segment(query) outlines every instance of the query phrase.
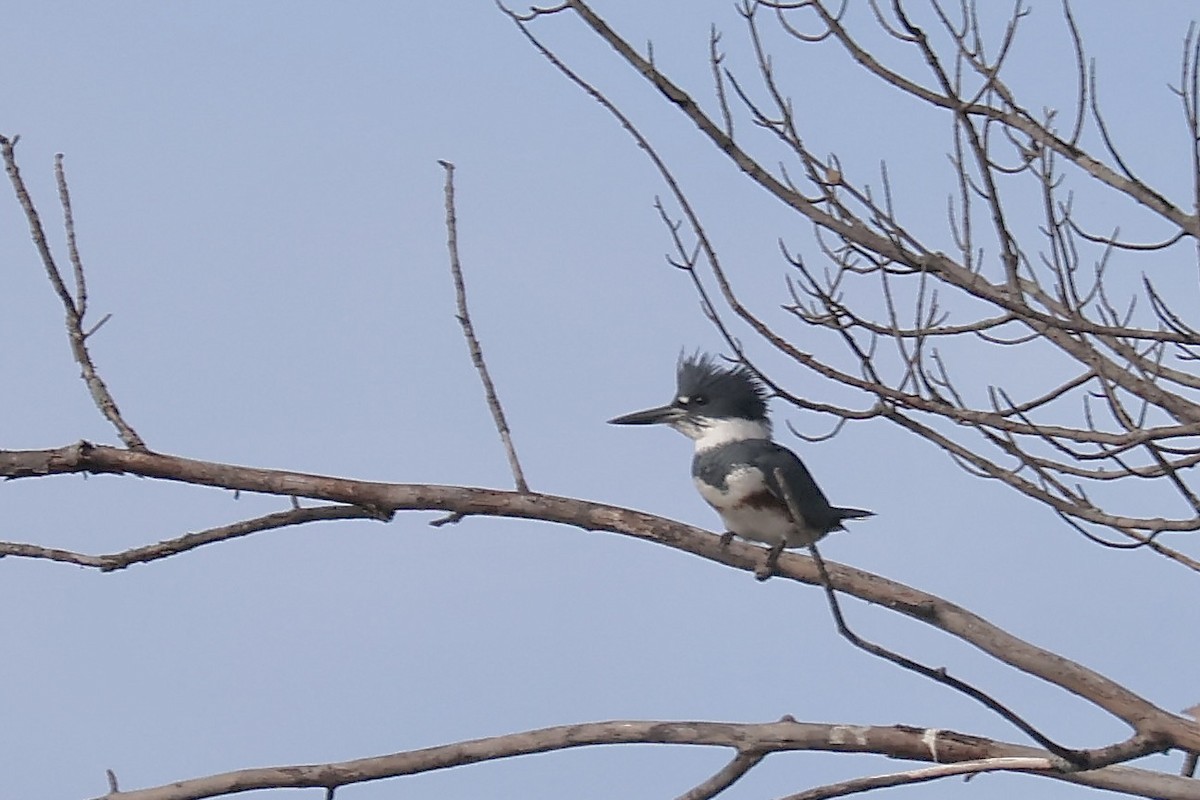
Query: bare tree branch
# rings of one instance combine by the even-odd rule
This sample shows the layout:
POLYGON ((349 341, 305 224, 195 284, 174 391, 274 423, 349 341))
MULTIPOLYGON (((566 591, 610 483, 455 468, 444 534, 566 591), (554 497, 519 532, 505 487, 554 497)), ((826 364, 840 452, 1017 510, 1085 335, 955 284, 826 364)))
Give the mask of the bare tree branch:
POLYGON ((453 176, 455 167, 450 161, 438 160, 446 172, 445 187, 445 199, 446 219, 450 264, 455 290, 458 313, 456 317, 461 325, 473 363, 482 381, 488 406, 506 453, 517 490, 523 492, 529 491, 511 436, 507 422, 484 359, 479 341, 475 333, 468 309, 465 285, 457 244, 457 221, 455 204, 453 176))
MULTIPOLYGON (((1131 290, 1116 290, 1110 277, 1133 255, 1172 253, 1192 240, 1200 251, 1200 39, 1193 25, 1185 38, 1178 94, 1189 134, 1193 176, 1191 203, 1175 203, 1135 174, 1107 128, 1095 75, 1069 3, 1062 6, 1078 76, 1072 130, 1060 134, 1054 108, 1033 116, 1003 76, 1028 10, 1017 0, 997 39, 981 26, 974 2, 910 11, 902 0, 868 2, 878 27, 898 46, 918 55, 925 74, 905 76, 863 48, 846 9, 820 0, 744 0, 738 8, 752 55, 750 82, 727 67, 722 35, 713 26, 706 44, 717 110, 712 116, 656 65, 651 48, 643 55, 582 0, 519 14, 503 9, 537 50, 614 116, 658 169, 679 211, 655 203, 675 251, 667 260, 688 274, 703 310, 732 349, 779 397, 801 409, 831 415, 834 434, 849 421, 881 418, 932 443, 970 473, 996 480, 1047 506, 1081 534, 1111 547, 1145 547, 1200 572, 1200 560, 1163 543, 1167 535, 1200 531, 1200 489, 1189 471, 1200 462, 1200 381, 1189 363, 1200 359, 1200 330, 1166 281, 1145 277, 1131 290), (530 31, 533 20, 568 11, 656 88, 748 178, 812 227, 818 259, 781 240, 785 320, 834 345, 825 351, 787 334, 740 298, 701 219, 659 150, 615 101, 577 74, 530 31), (947 118, 951 175, 946 231, 925 232, 898 203, 887 162, 863 171, 836 153, 816 152, 768 48, 763 22, 770 15, 799 46, 832 39, 869 74, 947 118), (805 397, 759 371, 734 327, 742 323, 771 348, 858 400, 832 402, 805 397), (1033 352, 1066 364, 1056 377, 1021 387, 972 383, 961 360, 999 353, 1018 360, 1033 352), (1115 193, 1156 224, 1142 244, 1075 207, 1072 181, 1115 193), (1145 487, 1152 480, 1173 514, 1123 513, 1104 487, 1116 484, 1145 487), (1028 226, 1013 209, 1026 200, 1037 216, 1028 226), (758 156, 759 140, 783 154, 783 161, 758 156), (794 20, 799 14, 818 25, 814 34, 794 20), (1080 146, 1098 136, 1099 157, 1080 146), (950 241, 951 255, 926 243, 950 241)), ((773 548, 765 556, 772 573, 822 588, 839 633, 856 647, 964 693, 1018 727, 1045 749, 1022 747, 930 728, 803 724, 790 718, 763 726, 711 722, 615 721, 548 728, 353 761, 244 770, 123 793, 109 770, 108 800, 179 800, 282 787, 322 787, 330 800, 338 787, 526 754, 597 744, 648 743, 729 747, 733 759, 680 796, 692 800, 715 797, 775 752, 794 750, 875 753, 938 765, 811 788, 792 798, 832 797, 979 771, 1031 771, 1058 780, 1155 798, 1200 798, 1200 784, 1182 777, 1114 765, 1160 751, 1181 750, 1189 774, 1200 751, 1200 721, 1171 713, 1093 670, 1017 638, 954 603, 866 572, 825 561, 813 545, 811 558, 773 548), (1077 749, 1059 744, 995 696, 953 675, 857 636, 843 617, 839 591, 937 628, 1112 715, 1132 728, 1124 740, 1077 749)), ((335 518, 391 520, 396 511, 443 511, 435 526, 479 515, 539 520, 633 536, 757 573, 764 550, 642 512, 530 491, 471 322, 457 240, 453 163, 439 161, 445 171, 446 227, 458 318, 513 474, 516 492, 421 484, 392 484, 206 462, 150 452, 122 418, 88 351, 87 340, 109 317, 85 328, 88 292, 61 155, 54 163, 74 288, 59 267, 16 163, 14 139, 0 138, 0 152, 52 287, 66 310, 68 339, 97 408, 117 429, 125 449, 81 443, 53 450, 0 452, 0 479, 67 474, 131 475, 290 498, 292 509, 99 556, 21 542, 0 542, 0 555, 55 561, 111 571, 264 531, 335 518), (298 497, 324 504, 302 509, 298 497)))
MULTIPOLYGON (((204 486, 353 505, 383 515, 404 510, 440 510, 466 516, 480 515, 541 520, 642 538, 752 572, 761 565, 763 548, 736 541, 722 547, 721 537, 656 516, 602 504, 533 492, 524 493, 466 487, 368 482, 303 473, 222 464, 154 453, 80 443, 56 450, 0 451, 0 477, 11 479, 63 474, 127 474, 204 486)), ((830 563, 827 575, 830 588, 887 608, 961 638, 1000 661, 1078 695, 1127 723, 1156 748, 1174 747, 1200 751, 1200 724, 1167 712, 1115 682, 1079 664, 1017 638, 958 605, 876 575, 830 563)), ((778 560, 776 574, 816 586, 825 585, 812 559, 785 552, 778 560)), ((80 556, 73 563, 102 568, 106 563, 80 556)), ((0 544, 0 554, 36 556, 18 546, 8 551, 0 544)), ((59 554, 54 560, 72 560, 59 554)))
POLYGON ((960 773, 983 771, 978 762, 1009 758, 1014 761, 994 761, 995 768, 1022 771, 1042 768, 1046 775, 1065 782, 1169 800, 1200 800, 1200 788, 1190 779, 1127 767, 1110 767, 1086 771, 1072 771, 1036 749, 946 731, 897 726, 889 727, 807 723, 786 719, 775 723, 745 724, 697 721, 682 722, 623 720, 559 726, 350 761, 247 769, 143 789, 107 794, 95 800, 198 800, 255 790, 278 788, 332 788, 530 754, 587 746, 640 743, 733 747, 739 751, 769 753, 801 750, 883 754, 894 758, 968 765, 960 773))
MULTIPOLYGON (((1200 531, 1200 490, 1185 470, 1200 452, 1200 396, 1200 377, 1166 363, 1169 343, 1182 361, 1200 358, 1200 331, 1167 306, 1148 280, 1143 293, 1151 313, 1136 315, 1136 295, 1121 310, 1104 283, 1112 255, 1125 243, 1115 235, 1091 241, 1064 191, 1056 160, 1064 158, 1139 203, 1176 231, 1155 247, 1165 251, 1197 235, 1197 222, 1121 166, 1109 167, 1079 148, 1085 101, 1095 106, 1095 86, 1081 73, 1076 128, 1068 141, 1053 132, 1053 111, 1040 122, 1020 106, 999 73, 1011 55, 1026 9, 1017 2, 994 55, 987 54, 978 16, 968 1, 954 20, 935 5, 932 13, 955 47, 944 57, 902 2, 892 2, 889 19, 872 3, 880 25, 896 40, 918 51, 938 88, 930 89, 883 66, 864 51, 827 3, 749 0, 739 7, 770 108, 756 102, 710 41, 709 68, 718 77, 722 125, 711 119, 691 96, 636 50, 582 0, 512 18, 539 52, 614 115, 654 162, 686 219, 695 243, 686 241, 661 205, 677 254, 670 262, 689 272, 703 309, 740 359, 752 363, 699 278, 697 255, 701 255, 730 310, 769 346, 833 383, 859 391, 869 400, 864 409, 803 398, 763 375, 776 394, 800 408, 831 415, 841 422, 882 416, 929 440, 973 473, 998 480, 1062 514, 1076 530, 1107 529, 1197 570, 1199 561, 1156 540, 1162 531, 1200 531), (788 275, 789 311, 806 324, 827 330, 846 345, 847 365, 788 339, 740 300, 697 216, 659 152, 612 99, 581 78, 531 33, 531 20, 570 11, 658 90, 752 181, 813 224, 818 244, 833 266, 817 270, 783 250, 799 281, 788 275), (884 164, 882 196, 854 178, 836 156, 820 157, 807 146, 759 31, 756 11, 771 8, 784 31, 803 43, 832 37, 884 84, 951 113, 958 201, 951 203, 951 232, 961 251, 956 258, 932 249, 897 213, 884 164), (977 404, 978 391, 955 380, 949 363, 931 342, 935 337, 956 343, 973 336, 987 348, 1049 347, 1075 363, 1071 376, 998 404, 1003 387, 985 387, 991 404, 977 404), (1070 487, 1078 479, 1106 484, 1151 477, 1164 481, 1183 502, 1181 511, 1170 515, 1132 515, 1070 487), (732 88, 758 129, 767 131, 800 163, 811 190, 798 187, 783 164, 772 170, 735 136, 725 85, 732 88), (1033 254, 1008 219, 999 176, 1028 176, 1044 209, 1044 252, 1033 254), (948 325, 937 287, 954 292, 963 308, 983 310, 967 321, 948 325), (857 280, 875 276, 886 313, 873 318, 878 302, 856 306, 857 280), (975 209, 987 220, 1002 275, 992 280, 975 209), (815 14, 823 33, 801 32, 788 16, 801 12, 815 14), (1063 406, 1073 401, 1084 411, 1084 424, 1063 424, 1063 406), (1106 398, 1109 419, 1095 417, 1089 404, 1095 394, 1106 398), (1101 248, 1091 272, 1083 270, 1085 245, 1101 248), (901 308, 901 300, 913 303, 911 322, 901 308), (1017 160, 1002 157, 999 147, 1013 148, 1017 160), (933 415, 934 424, 914 423, 922 415, 933 415)), ((1078 68, 1087 71, 1083 47, 1068 4, 1063 8, 1078 68)), ((1195 108, 1196 90, 1182 89, 1185 111, 1195 108)), ((1191 77, 1186 46, 1183 87, 1191 77)))
POLYGON ((749 752, 739 751, 737 755, 722 769, 706 780, 676 798, 676 800, 709 800, 728 788, 761 762, 766 756, 765 752, 753 751, 749 752))
POLYGON ((174 556, 208 544, 223 542, 257 533, 311 522, 356 519, 373 519, 388 522, 392 515, 361 507, 340 505, 293 509, 185 535, 111 554, 91 555, 37 545, 12 542, 0 542, 0 557, 11 556, 54 561, 96 568, 103 572, 121 570, 138 563, 146 563, 174 556))
MULTIPOLYGON (((819 575, 830 610, 839 634, 857 648, 896 665, 947 686, 979 702, 1014 725, 1056 756, 1076 766, 1088 764, 1088 754, 1067 748, 1055 742, 997 699, 975 687, 949 674, 945 668, 933 668, 861 637, 851 629, 845 620, 824 560, 815 542, 810 542, 808 548, 819 575)), ((777 470, 775 478, 784 495, 785 502, 793 519, 803 519, 796 499, 792 494, 781 470, 777 470)))
POLYGON ((61 272, 52 254, 40 218, 27 189, 16 161, 15 148, 19 137, 0 136, 0 153, 17 198, 24 212, 31 231, 31 235, 48 277, 66 312, 66 327, 72 352, 95 404, 102 414, 116 429, 123 443, 130 449, 146 449, 143 440, 123 418, 108 388, 97 372, 87 346, 87 338, 103 324, 107 317, 85 334, 83 328, 87 299, 87 294, 82 263, 77 249, 72 209, 61 158, 56 158, 56 175, 64 216, 70 259, 73 266, 76 284, 76 296, 72 297, 64 282, 61 272))
POLYGON ((963 775, 970 776, 979 773, 997 771, 1042 771, 1054 768, 1050 759, 1034 757, 1000 757, 1000 758, 969 761, 854 779, 809 790, 786 796, 783 800, 824 800, 861 793, 881 788, 928 782, 942 778, 963 775))

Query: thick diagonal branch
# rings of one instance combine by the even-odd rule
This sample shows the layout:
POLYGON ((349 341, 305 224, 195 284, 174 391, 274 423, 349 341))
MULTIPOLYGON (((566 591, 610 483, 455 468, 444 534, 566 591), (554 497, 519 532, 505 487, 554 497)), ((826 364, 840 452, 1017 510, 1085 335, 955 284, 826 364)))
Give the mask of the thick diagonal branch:
MULTIPOLYGON (((762 563, 762 549, 739 541, 722 548, 720 536, 656 516, 604 504, 533 492, 525 493, 468 487, 383 483, 208 462, 150 452, 98 446, 84 442, 56 450, 0 451, 0 478, 25 478, 61 474, 128 474, 197 485, 342 503, 385 513, 404 510, 437 510, 465 516, 478 515, 533 519, 642 538, 752 572, 762 563)), ((959 605, 879 576, 841 565, 829 564, 829 584, 833 589, 885 607, 952 634, 1001 661, 1080 696, 1126 722, 1141 735, 1171 747, 1200 751, 1200 724, 1166 712, 1125 687, 1077 663, 1017 638, 959 605)), ((811 558, 786 553, 779 560, 776 573, 814 586, 824 585, 811 558)))

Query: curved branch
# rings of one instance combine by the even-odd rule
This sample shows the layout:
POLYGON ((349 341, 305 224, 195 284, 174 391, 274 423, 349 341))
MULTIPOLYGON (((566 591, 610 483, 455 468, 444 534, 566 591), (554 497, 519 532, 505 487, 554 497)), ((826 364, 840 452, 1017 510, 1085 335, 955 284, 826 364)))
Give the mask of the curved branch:
POLYGON ((752 751, 739 751, 735 757, 719 771, 683 794, 678 796, 675 800, 708 800, 728 788, 761 762, 766 756, 765 752, 756 750, 752 751))
MULTIPOLYGON (((61 449, 30 451, 0 451, 0 477, 17 478, 65 474, 125 474, 212 487, 342 503, 386 513, 403 510, 440 510, 464 516, 479 515, 542 520, 593 530, 603 530, 652 541, 753 573, 762 563, 762 548, 739 541, 722 546, 722 537, 657 516, 618 507, 559 496, 468 487, 382 483, 201 461, 145 451, 133 451, 81 442, 61 449)), ((1126 722, 1138 732, 1165 745, 1200 751, 1200 724, 1166 712, 1116 682, 1073 661, 1019 639, 960 606, 874 574, 841 565, 829 564, 830 587, 905 615, 964 640, 1002 662, 1076 694, 1126 722)), ((789 553, 779 559, 776 574, 815 586, 825 585, 812 559, 789 553)))
POLYGON ((964 775, 969 777, 975 774, 998 771, 1041 772, 1053 768, 1050 759, 1036 757, 1003 757, 991 759, 984 759, 903 771, 899 772, 853 779, 789 795, 781 800, 821 800, 861 793, 880 788, 917 784, 948 777, 964 775))
MULTIPOLYGON (((772 383, 772 388, 798 407, 826 411, 842 419, 884 416, 898 422, 903 411, 930 413, 985 434, 992 430, 1011 446, 1001 449, 1021 460, 1015 469, 989 457, 961 456, 971 445, 940 435, 921 434, 983 474, 998 479, 1029 496, 1079 520, 1112 529, 1195 569, 1200 563, 1153 541, 1159 532, 1200 530, 1200 518, 1133 517, 1109 512, 1052 480, 1048 487, 1021 478, 1021 464, 1036 463, 1037 454, 1013 436, 1052 443, 1095 443, 1101 452, 1080 457, 1115 460, 1115 453, 1152 440, 1163 453, 1174 452, 1164 440, 1200 432, 1200 402, 1159 382, 1188 386, 1196 379, 1162 364, 1162 348, 1138 348, 1137 341, 1175 343, 1184 349, 1196 343, 1194 331, 1164 323, 1156 330, 1132 327, 1118 315, 1103 295, 1095 297, 1105 262, 1101 260, 1091 289, 1077 285, 1078 254, 1052 213, 1049 220, 1058 287, 1055 292, 1038 285, 1026 254, 1009 247, 1005 281, 992 284, 971 259, 961 263, 924 247, 894 217, 885 173, 885 204, 876 204, 870 193, 849 187, 835 158, 826 163, 806 151, 792 123, 790 103, 773 83, 770 59, 762 50, 751 24, 751 40, 760 71, 781 117, 775 119, 756 108, 732 80, 756 122, 773 132, 798 154, 820 192, 810 199, 768 171, 715 124, 688 94, 639 54, 581 0, 570 0, 555 11, 571 10, 690 119, 734 164, 774 197, 808 218, 820 233, 826 228, 842 240, 840 246, 820 245, 840 271, 823 282, 800 263, 793 262, 810 282, 803 290, 817 301, 816 310, 806 310, 793 290, 793 314, 840 334, 862 375, 856 375, 791 344, 739 300, 694 212, 661 158, 613 102, 570 70, 521 24, 520 30, 552 63, 615 115, 652 159, 680 204, 728 306, 767 343, 803 366, 828 379, 868 394, 875 403, 866 412, 830 406, 787 395, 772 383), (1083 366, 1083 381, 1059 386, 1031 402, 1034 407, 1062 396, 1094 376, 1097 383, 1141 402, 1141 412, 1163 411, 1169 419, 1146 417, 1146 424, 1110 432, 1097 428, 1089 416, 1086 428, 1054 425, 997 410, 969 408, 947 382, 944 366, 929 372, 925 339, 936 326, 936 298, 924 314, 924 282, 935 278, 1008 314, 1030 331, 1028 337, 1049 343, 1083 366), (890 302, 888 320, 876 326, 843 307, 839 299, 844 275, 879 273, 888 300, 887 274, 918 276, 917 327, 903 330, 890 302), (885 368, 875 362, 875 342, 863 349, 852 331, 895 339, 903 375, 895 381, 884 380, 885 368), (1083 307, 1094 300, 1099 304, 1100 322, 1085 317, 1083 307), (843 205, 842 192, 863 207, 858 217, 843 205)), ((706 312, 741 359, 749 363, 744 350, 715 313, 688 254, 675 235, 683 266, 690 271, 706 312)), ((1031 160, 1041 153, 1045 165, 1037 177, 1048 191, 1054 182, 1047 149, 1032 143, 1028 151, 1031 160)), ((986 138, 970 143, 979 170, 984 173, 995 166, 979 149, 987 147, 986 138)), ((774 3, 761 0, 758 6, 822 8, 818 2, 774 3)), ((962 100, 950 106, 960 118, 959 130, 971 124, 962 100)), ((995 214, 996 192, 972 184, 995 214)), ((909 31, 899 38, 921 48, 922 37, 909 31)), ((1144 467, 1116 462, 1124 474, 1144 467)), ((941 75, 949 93, 958 78, 941 75)), ((999 81, 992 81, 997 94, 1008 91, 999 81)), ((753 6, 741 10, 752 24, 753 6)))
MULTIPOLYGON (((1200 237, 1200 216, 1187 213, 1148 186, 1122 176, 1081 149, 1072 141, 1063 140, 1027 115, 1014 111, 1007 111, 980 104, 974 104, 963 109, 966 114, 995 120, 1027 135, 1039 145, 1050 149, 1069 160, 1093 178, 1126 195, 1167 219, 1194 237, 1200 237)), ((952 110, 956 108, 957 101, 920 85, 885 67, 854 40, 840 23, 830 15, 819 1, 803 4, 814 9, 853 59, 886 83, 931 105, 952 110)), ((579 2, 567 3, 577 12, 579 2)), ((763 5, 776 5, 765 1, 763 5)))
MULTIPOLYGON (((1084 344, 1074 334, 1087 333, 1135 338, 1138 334, 1130 329, 1096 324, 1079 315, 1059 316, 1038 312, 1004 286, 996 285, 938 252, 907 249, 895 239, 870 229, 854 217, 844 219, 826 211, 780 182, 719 129, 688 94, 641 56, 582 0, 569 0, 567 6, 675 105, 748 176, 782 202, 804 215, 809 220, 884 258, 938 275, 950 284, 986 302, 1019 315, 1028 326, 1071 357, 1121 387, 1156 404, 1180 422, 1200 422, 1200 405, 1180 396, 1169 394, 1149 381, 1132 374, 1084 344)), ((761 323, 752 319, 723 284, 721 289, 738 314, 777 347, 782 342, 761 323)), ((1041 299, 1045 295, 1029 281, 1021 278, 1017 285, 1041 299)), ((1170 341, 1182 340, 1173 331, 1154 332, 1155 340, 1170 341)), ((793 347, 788 354, 797 357, 793 347)), ((527 36, 531 36, 519 22, 527 36)))
POLYGON ((93 555, 24 543, 0 542, 0 557, 11 556, 54 561, 96 568, 103 572, 117 571, 138 563, 147 563, 177 555, 205 545, 222 542, 266 531, 315 522, 354 519, 372 519, 389 522, 392 514, 358 506, 334 505, 311 508, 296 508, 197 532, 111 554, 93 555))
POLYGON ((743 752, 815 751, 882 754, 894 758, 951 764, 1001 758, 1018 758, 1009 768, 1028 769, 1028 759, 1044 759, 1052 766, 1042 774, 1067 782, 1167 800, 1199 800, 1200 790, 1195 780, 1120 765, 1085 771, 1070 771, 1043 751, 949 731, 900 726, 870 726, 806 723, 787 718, 775 723, 747 724, 700 721, 663 721, 619 720, 558 726, 349 761, 247 769, 183 781, 152 788, 106 794, 95 800, 200 800, 254 790, 278 788, 324 788, 330 792, 337 787, 537 753, 589 746, 641 743, 728 747, 743 752))

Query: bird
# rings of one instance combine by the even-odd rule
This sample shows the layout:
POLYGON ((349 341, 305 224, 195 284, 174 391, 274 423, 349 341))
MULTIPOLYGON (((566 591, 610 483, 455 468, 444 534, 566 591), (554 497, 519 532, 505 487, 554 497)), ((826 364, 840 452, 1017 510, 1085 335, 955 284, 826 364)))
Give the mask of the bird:
POLYGON ((766 562, 755 572, 761 580, 771 576, 782 549, 810 546, 831 531, 844 530, 843 521, 874 516, 870 510, 832 506, 798 455, 773 440, 767 406, 768 390, 756 374, 743 364, 725 366, 708 353, 681 356, 677 366, 675 398, 668 404, 615 417, 607 422, 616 425, 666 424, 694 441, 692 478, 701 496, 719 515, 727 530, 722 540, 726 544, 733 536, 770 545, 766 562))

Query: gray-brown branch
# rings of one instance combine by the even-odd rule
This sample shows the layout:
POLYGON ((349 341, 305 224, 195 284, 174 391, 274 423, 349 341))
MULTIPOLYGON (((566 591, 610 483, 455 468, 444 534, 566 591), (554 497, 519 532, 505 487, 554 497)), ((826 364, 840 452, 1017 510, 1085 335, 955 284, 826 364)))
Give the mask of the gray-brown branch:
MULTIPOLYGON (((145 451, 136 451, 82 443, 52 450, 0 451, 0 477, 14 479, 63 474, 128 474, 197 485, 346 504, 384 514, 400 511, 433 510, 469 516, 476 515, 532 519, 621 534, 652 541, 754 573, 762 561, 762 548, 735 540, 723 548, 720 536, 657 516, 588 501, 533 492, 526 493, 467 487, 414 484, 391 484, 201 461, 145 451)), ((829 584, 833 589, 885 607, 942 630, 969 643, 1002 662, 1076 694, 1129 724, 1139 735, 1167 747, 1200 752, 1200 724, 1165 711, 1121 685, 1069 659, 1019 639, 960 606, 880 576, 840 565, 828 564, 829 584)), ((815 586, 824 585, 812 559, 787 552, 778 561, 777 574, 815 586)), ((97 567, 87 556, 72 562, 97 567)), ((0 554, 5 554, 9 545, 0 542, 0 554)))

